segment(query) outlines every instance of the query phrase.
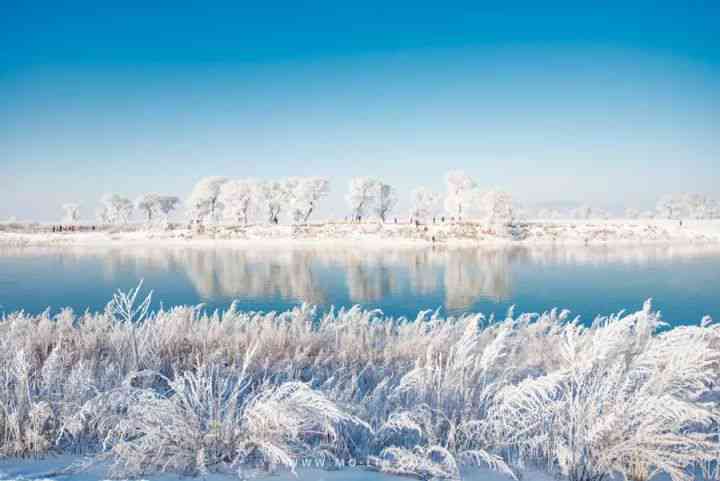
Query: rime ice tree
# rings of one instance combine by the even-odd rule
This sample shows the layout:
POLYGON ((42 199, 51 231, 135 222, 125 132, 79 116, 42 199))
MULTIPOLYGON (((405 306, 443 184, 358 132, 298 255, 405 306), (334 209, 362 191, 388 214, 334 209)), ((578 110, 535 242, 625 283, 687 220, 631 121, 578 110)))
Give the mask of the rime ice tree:
POLYGON ((375 205, 375 209, 378 216, 382 222, 385 222, 387 216, 394 207, 398 201, 395 189, 391 186, 380 181, 377 181, 377 201, 375 205))
POLYGON ((289 182, 285 181, 278 181, 267 181, 259 183, 259 198, 267 213, 268 221, 272 224, 279 224, 279 216, 282 208, 286 206, 290 200, 289 182))
POLYGON ((445 177, 447 192, 445 200, 445 208, 448 213, 460 219, 467 209, 472 200, 475 195, 474 191, 476 187, 475 181, 467 174, 464 171, 456 170, 447 173, 445 177))
POLYGON ((566 218, 570 215, 566 213, 557 209, 541 208, 537 213, 537 219, 561 219, 566 218))
POLYGON ((129 221, 133 211, 134 205, 129 199, 116 194, 106 194, 101 200, 103 208, 103 216, 105 223, 114 224, 127 224, 129 221))
POLYGON ((411 216, 416 219, 426 219, 434 215, 437 210, 440 198, 437 194, 424 187, 420 187, 412 191, 411 198, 412 203, 411 216))
POLYGON ((232 180, 222 185, 218 200, 223 206, 223 216, 227 221, 238 222, 247 226, 250 214, 257 200, 258 190, 258 185, 257 181, 246 179, 240 180, 232 180))
POLYGON ((80 217, 80 208, 79 204, 75 203, 67 203, 62 205, 62 209, 66 212, 63 218, 63 222, 70 223, 75 223, 79 221, 80 217))
POLYGON ((481 197, 481 208, 487 221, 491 223, 512 223, 515 215, 512 198, 508 193, 495 190, 490 190, 481 197))
POLYGON ((102 205, 96 209, 95 213, 97 222, 102 225, 105 225, 110 223, 107 207, 104 205, 102 205))
POLYGON ((218 198, 221 186, 227 182, 228 178, 215 176, 201 179, 195 186, 192 191, 188 200, 188 205, 191 210, 191 218, 196 221, 201 221, 208 218, 214 221, 217 217, 218 203, 218 198))
POLYGON ((157 199, 156 205, 158 213, 162 215, 165 221, 170 215, 173 211, 177 209, 180 204, 180 198, 176 196, 164 195, 160 195, 157 199))
POLYGON ((710 219, 716 217, 717 209, 717 204, 713 199, 701 194, 683 194, 681 202, 684 204, 688 217, 694 219, 710 219))
POLYGON ((369 209, 375 201, 378 190, 378 180, 368 177, 357 177, 350 180, 349 189, 346 199, 352 211, 353 220, 358 220, 366 214, 367 209, 369 209))
POLYGON ((674 195, 665 195, 659 199, 656 208, 661 218, 670 219, 679 219, 683 217, 684 211, 686 206, 682 196, 674 195))
POLYGON ((146 220, 149 224, 160 217, 164 220, 167 220, 171 212, 176 209, 180 202, 179 198, 175 196, 160 195, 158 194, 151 193, 149 194, 144 194, 138 197, 135 202, 135 208, 140 211, 144 212, 146 220))
POLYGON ((153 221, 153 215, 157 212, 158 208, 158 204, 159 194, 148 193, 150 194, 144 194, 138 197, 135 201, 135 207, 138 211, 142 211, 144 213, 146 221, 149 223, 153 221))
POLYGON ((571 211, 571 216, 574 218, 583 220, 594 219, 608 219, 610 216, 609 212, 601 208, 586 206, 588 205, 582 205, 577 208, 571 211))
POLYGON ((628 219, 639 219, 641 215, 640 211, 638 209, 634 208, 626 208, 624 212, 625 218, 628 219))
POLYGON ((589 206, 585 205, 581 205, 572 211, 572 217, 579 219, 586 220, 592 218, 593 209, 589 206))
POLYGON ((290 200, 289 202, 293 218, 297 222, 307 222, 310 216, 316 209, 321 199, 329 194, 329 180, 321 177, 296 177, 288 179, 288 184, 290 200))

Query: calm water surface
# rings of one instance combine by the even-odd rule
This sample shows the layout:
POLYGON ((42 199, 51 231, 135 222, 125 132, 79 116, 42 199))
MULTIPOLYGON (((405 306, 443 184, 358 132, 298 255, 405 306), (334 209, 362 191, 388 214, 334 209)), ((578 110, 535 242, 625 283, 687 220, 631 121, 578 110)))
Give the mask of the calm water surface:
POLYGON ((474 310, 503 316, 511 305, 516 305, 516 312, 536 312, 556 307, 567 308, 587 321, 600 314, 639 309, 645 299, 653 296, 665 319, 674 324, 697 323, 706 313, 720 320, 720 246, 566 247, 544 248, 335 248, 319 247, 287 248, 234 248, 145 247, 97 248, 81 247, 0 249, 0 313, 23 309, 32 313, 69 306, 78 311, 102 309, 116 288, 128 289, 144 278, 146 287, 154 290, 155 306, 204 303, 210 309, 227 307, 234 299, 246 310, 284 310, 304 301, 324 307, 359 305, 382 309, 386 315, 414 317, 419 310, 439 308, 450 315, 474 310))

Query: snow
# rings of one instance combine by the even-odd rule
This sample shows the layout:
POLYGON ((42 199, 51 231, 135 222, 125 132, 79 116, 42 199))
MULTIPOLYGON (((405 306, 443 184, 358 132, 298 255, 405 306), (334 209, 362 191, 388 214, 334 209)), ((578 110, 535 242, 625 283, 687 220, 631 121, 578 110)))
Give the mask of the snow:
POLYGON ((257 224, 246 226, 222 224, 191 228, 177 224, 162 228, 147 228, 140 224, 89 231, 53 233, 50 226, 7 226, 0 228, 0 245, 12 246, 77 244, 82 245, 128 243, 182 243, 212 244, 222 242, 241 243, 293 243, 300 244, 329 242, 333 244, 413 244, 478 245, 626 245, 660 243, 673 244, 720 243, 720 220, 686 220, 681 224, 674 220, 548 220, 517 223, 510 226, 496 225, 481 222, 441 223, 439 218, 434 223, 416 225, 402 222, 375 222, 361 223, 331 222, 294 225, 279 225, 257 224))
MULTIPOLYGON (((94 463, 92 459, 66 455, 62 455, 33 460, 0 460, 0 481, 62 481, 70 479, 76 481, 120 481, 121 478, 109 478, 104 463, 94 463), (87 468, 80 468, 85 464, 89 464, 87 468)), ((283 472, 269 474, 259 473, 245 479, 267 479, 273 481, 407 481, 415 478, 392 475, 355 467, 341 470, 299 469, 295 473, 283 472)), ((480 468, 463 472, 462 481, 510 481, 511 477, 486 469, 480 468)), ((161 481, 187 481, 194 478, 169 473, 159 475, 147 476, 134 480, 161 481)), ((237 481, 242 478, 235 474, 210 473, 199 478, 204 481, 237 481)), ((523 472, 523 481, 557 481, 552 476, 538 471, 523 472)), ((654 477, 652 481, 669 481, 669 476, 662 474, 654 477)), ((696 481, 703 481, 703 477, 699 474, 696 481)))
MULTIPOLYGON (((89 458, 62 455, 33 460, 0 460, 0 481, 50 481, 71 479, 75 481, 104 481, 110 479, 117 481, 117 478, 109 478, 106 464, 95 462, 89 458)), ((326 470, 309 468, 299 469, 294 473, 288 471, 269 474, 263 473, 253 473, 249 479, 268 479, 274 481, 407 481, 412 478, 387 474, 355 467, 341 470, 326 470)), ((486 469, 477 469, 463 473, 463 481, 509 481, 511 477, 486 469)), ((185 476, 169 473, 139 478, 151 481, 176 481, 192 479, 185 476)), ((211 473, 199 478, 205 481, 236 481, 241 478, 236 474, 227 474, 211 473)), ((525 473, 524 480, 531 481, 551 481, 553 478, 545 474, 537 472, 525 473)))

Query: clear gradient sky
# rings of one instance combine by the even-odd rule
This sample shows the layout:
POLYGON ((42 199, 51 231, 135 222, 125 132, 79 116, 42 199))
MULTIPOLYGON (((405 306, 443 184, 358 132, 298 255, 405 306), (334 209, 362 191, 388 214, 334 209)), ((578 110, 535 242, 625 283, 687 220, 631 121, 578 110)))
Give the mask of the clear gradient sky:
POLYGON ((186 197, 197 178, 208 175, 267 178, 294 175, 325 175, 334 182, 329 204, 338 216, 347 213, 342 198, 350 176, 383 175, 406 198, 413 186, 424 185, 442 190, 442 174, 453 167, 467 170, 483 185, 505 188, 524 204, 579 200, 599 206, 649 205, 663 192, 696 191, 720 197, 720 2, 592 2, 603 7, 583 8, 583 2, 515 2, 514 8, 480 2, 246 2, 117 2, 30 2, 0 1, 0 218, 57 220, 62 202, 77 201, 83 205, 83 217, 91 217, 101 194, 112 191, 133 197, 149 190, 186 197))

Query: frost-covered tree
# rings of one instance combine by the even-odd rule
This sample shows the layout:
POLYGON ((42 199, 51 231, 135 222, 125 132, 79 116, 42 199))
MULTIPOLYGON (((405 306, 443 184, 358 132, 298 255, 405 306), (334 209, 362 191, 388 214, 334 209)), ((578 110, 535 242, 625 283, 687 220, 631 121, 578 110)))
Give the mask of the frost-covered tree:
POLYGON ((159 195, 157 199, 157 209, 158 213, 162 216, 164 220, 167 220, 170 215, 174 211, 179 207, 181 201, 179 197, 170 195, 159 195))
POLYGON ((95 216, 98 223, 102 225, 105 225, 110 223, 107 207, 104 205, 102 205, 95 209, 95 216))
POLYGON ((349 184, 349 191, 346 196, 346 200, 351 208, 353 219, 358 219, 366 215, 368 209, 370 209, 374 204, 379 191, 378 186, 378 180, 370 177, 354 177, 349 184))
POLYGON ((681 219, 685 218, 696 219, 710 219, 720 217, 720 209, 716 201, 703 194, 690 193, 667 195, 660 198, 657 204, 656 209, 660 218, 671 219, 681 219))
POLYGON ((219 210, 218 199, 221 186, 229 180, 225 177, 214 176, 201 179, 194 187, 188 199, 187 204, 190 209, 190 215, 193 220, 197 221, 201 221, 208 219, 215 221, 219 210))
POLYGON ((570 214, 564 211, 558 209, 546 208, 541 208, 537 213, 537 219, 553 220, 558 219, 569 218, 570 214))
POLYGON ((290 200, 289 202, 292 215, 295 222, 307 222, 311 214, 316 210, 321 199, 329 194, 330 184, 328 178, 316 177, 293 177, 288 180, 288 184, 290 200))
POLYGON ((144 213, 145 219, 148 223, 152 222, 154 214, 158 211, 158 201, 159 195, 152 193, 140 195, 135 201, 135 209, 144 213))
POLYGON ((279 223, 279 215, 283 208, 287 206, 291 198, 290 185, 287 180, 272 180, 268 181, 260 182, 258 186, 259 197, 259 201, 267 214, 268 222, 276 224, 279 223))
POLYGON ((688 217, 694 219, 709 219, 716 218, 718 207, 716 202, 707 196, 702 194, 689 193, 682 196, 682 202, 684 205, 688 217))
POLYGON ((381 181, 377 181, 377 194, 375 206, 376 213, 383 223, 388 215, 396 205, 398 200, 396 192, 392 186, 381 181))
POLYGON ((135 202, 135 208, 144 213, 146 222, 150 223, 159 219, 167 220, 172 211, 176 209, 180 202, 179 198, 175 196, 162 195, 153 193, 145 194, 138 197, 135 202))
POLYGON ((601 208, 588 206, 589 205, 581 205, 570 212, 571 217, 578 219, 584 220, 595 219, 609 219, 611 215, 607 211, 601 208))
POLYGON ((222 185, 218 199, 219 203, 223 204, 223 217, 228 221, 241 223, 247 225, 252 212, 257 205, 259 192, 258 191, 258 181, 250 179, 242 179, 238 180, 231 180, 222 185))
POLYGON ((678 219, 683 218, 686 205, 681 195, 665 195, 658 200, 656 207, 657 212, 661 218, 670 219, 678 219))
POLYGON ((573 218, 578 219, 586 220, 592 217, 593 210, 590 206, 586 205, 582 205, 572 210, 571 214, 573 218))
POLYGON ((104 221, 104 223, 120 225, 128 223, 132 214, 134 207, 133 202, 128 198, 115 194, 107 194, 101 199, 102 209, 100 216, 104 221))
POLYGON ((76 203, 67 203, 62 205, 62 209, 63 209, 65 213, 63 217, 63 222, 70 223, 75 223, 79 221, 80 217, 80 205, 76 203))
POLYGON ((445 177, 447 192, 444 203, 446 211, 451 215, 455 216, 459 219, 466 213, 469 206, 476 196, 476 183, 470 176, 463 171, 460 170, 448 171, 445 177))
POLYGON ((440 196, 437 194, 424 187, 423 187, 412 190, 411 197, 412 206, 411 211, 411 217, 418 219, 426 219, 432 216, 437 212, 440 200, 440 196))
POLYGON ((635 208, 629 207, 624 210, 624 215, 626 219, 639 219, 641 215, 641 212, 637 209, 635 208))
POLYGON ((652 219, 656 218, 657 214, 657 212, 652 210, 647 210, 640 213, 639 218, 644 219, 652 219))
POLYGON ((490 190, 482 195, 481 200, 481 210, 486 220, 491 223, 503 223, 507 224, 513 222, 515 215, 515 211, 512 198, 508 193, 496 190, 490 190))

